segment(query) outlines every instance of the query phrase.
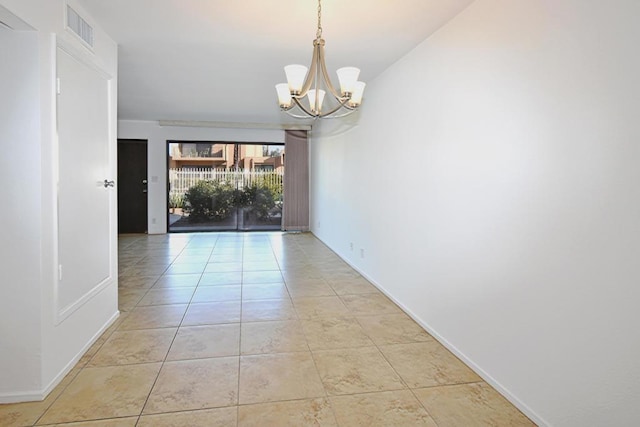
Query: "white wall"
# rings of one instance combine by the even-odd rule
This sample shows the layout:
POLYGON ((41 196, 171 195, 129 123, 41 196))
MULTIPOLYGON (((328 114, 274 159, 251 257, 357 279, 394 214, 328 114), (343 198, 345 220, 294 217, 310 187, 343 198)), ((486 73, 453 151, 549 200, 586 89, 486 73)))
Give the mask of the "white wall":
POLYGON ((22 390, 36 390, 40 383, 41 366, 39 354, 40 344, 40 255, 39 248, 41 231, 40 222, 40 144, 38 104, 38 70, 37 37, 36 32, 16 31, 0 28, 0 47, 3 59, 0 63, 0 90, 3 100, 0 104, 0 200, 4 201, 0 213, 0 223, 2 227, 2 243, 0 247, 0 270, 2 274, 0 296, 0 396, 13 392, 16 388, 22 390), (23 185, 24 177, 30 177, 33 181, 33 187, 23 185))
MULTIPOLYGON (((8 197, 3 200, 21 200, 14 208, 7 208, 12 218, 7 222, 2 241, 15 256, 25 255, 3 273, 3 293, 10 283, 21 287, 12 297, 0 299, 0 313, 7 314, 17 312, 18 316, 10 318, 7 330, 1 329, 0 343, 11 342, 14 353, 0 355, 0 363, 3 373, 8 372, 9 380, 0 382, 0 402, 41 399, 59 382, 96 338, 117 317, 117 277, 104 289, 62 322, 58 322, 54 296, 58 285, 57 270, 58 261, 57 186, 59 176, 73 171, 58 170, 57 145, 55 114, 56 43, 64 43, 66 47, 89 59, 94 66, 113 76, 110 94, 109 138, 113 141, 109 162, 115 167, 117 46, 99 27, 83 9, 77 0, 0 0, 0 8, 18 18, 34 29, 32 41, 24 45, 23 58, 35 58, 25 78, 31 79, 29 89, 14 85, 14 76, 2 66, 0 78, 17 95, 6 99, 17 99, 24 103, 17 111, 22 119, 14 124, 21 127, 18 141, 5 140, 5 122, 1 125, 3 146, 2 163, 9 162, 9 171, 23 169, 19 185, 2 191, 19 192, 20 198, 8 197), (95 46, 94 53, 89 53, 74 36, 64 28, 65 3, 70 4, 94 25, 95 46), (3 149, 8 145, 21 148, 13 154, 21 157, 5 157, 9 152, 3 149), (16 369, 15 362, 21 359, 24 369, 16 369), (28 340, 29 345, 18 345, 23 340, 28 340), (12 340, 18 333, 20 342, 12 340), (33 344, 33 335, 37 335, 37 343, 33 344), (31 126, 24 126, 28 119, 31 126)), ((115 231, 110 242, 115 253, 116 236, 115 231)), ((16 105, 3 102, 3 106, 12 110, 16 105)), ((6 130, 10 133, 17 130, 10 125, 6 130)), ((2 262, 11 261, 2 255, 2 262)), ((21 57, 14 51, 13 57, 21 57)), ((117 271, 115 261, 112 268, 117 271)))
POLYGON ((118 139, 139 139, 148 141, 148 230, 149 234, 161 234, 167 232, 167 157, 168 151, 167 140, 200 141, 254 142, 261 143, 284 143, 284 130, 238 129, 203 127, 160 126, 158 122, 121 120, 118 123, 118 139))
POLYGON ((348 130, 334 128, 326 121, 312 133, 312 224, 314 233, 369 277, 538 423, 559 426, 627 426, 640 424, 640 310, 636 307, 640 297, 640 192, 640 124, 638 114, 640 59, 637 53, 639 1, 587 2, 580 0, 478 0, 369 85, 359 122, 348 130))

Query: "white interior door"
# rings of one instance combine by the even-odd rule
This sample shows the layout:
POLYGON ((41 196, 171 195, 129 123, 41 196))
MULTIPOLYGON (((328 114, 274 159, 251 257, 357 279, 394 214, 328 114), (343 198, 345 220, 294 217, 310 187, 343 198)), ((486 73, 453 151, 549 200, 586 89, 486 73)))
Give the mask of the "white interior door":
POLYGON ((74 311, 114 279, 112 257, 116 249, 111 247, 111 235, 114 231, 112 210, 115 202, 115 190, 104 186, 105 179, 111 181, 109 126, 109 79, 104 74, 80 61, 59 47, 57 53, 57 73, 59 81, 59 89, 57 115, 59 148, 58 230, 58 251, 60 270, 57 297, 58 315, 63 318, 74 311))

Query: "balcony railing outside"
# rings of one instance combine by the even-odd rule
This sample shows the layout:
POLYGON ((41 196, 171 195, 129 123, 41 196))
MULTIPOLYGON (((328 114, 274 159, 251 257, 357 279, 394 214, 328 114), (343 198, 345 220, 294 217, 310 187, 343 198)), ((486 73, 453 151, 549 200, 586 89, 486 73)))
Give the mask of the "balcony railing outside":
POLYGON ((186 159, 211 158, 224 159, 224 150, 222 149, 213 150, 209 149, 189 149, 182 152, 179 147, 173 147, 171 158, 175 160, 186 159))

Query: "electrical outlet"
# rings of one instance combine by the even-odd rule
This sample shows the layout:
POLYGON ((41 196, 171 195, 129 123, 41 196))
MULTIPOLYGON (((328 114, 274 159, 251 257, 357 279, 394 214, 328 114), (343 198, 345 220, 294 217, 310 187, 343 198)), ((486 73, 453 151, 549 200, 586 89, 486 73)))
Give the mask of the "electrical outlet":
POLYGON ((360 254, 361 258, 364 258, 365 256, 365 252, 363 248, 360 249, 360 254))
POLYGON ((353 242, 350 242, 350 250, 352 251, 354 250, 354 246, 353 242))

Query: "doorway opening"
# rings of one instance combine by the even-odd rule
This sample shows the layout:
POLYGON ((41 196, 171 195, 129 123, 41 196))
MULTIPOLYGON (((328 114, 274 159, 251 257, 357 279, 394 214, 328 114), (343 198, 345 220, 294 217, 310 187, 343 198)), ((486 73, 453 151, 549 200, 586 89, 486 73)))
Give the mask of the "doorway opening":
POLYGON ((148 163, 147 156, 147 140, 133 140, 119 139, 117 149, 118 157, 118 233, 146 233, 148 224, 148 194, 147 167, 148 163))
POLYGON ((282 224, 284 164, 284 144, 198 141, 167 141, 167 185, 168 228, 169 232, 215 231, 250 231, 281 230, 282 224))

